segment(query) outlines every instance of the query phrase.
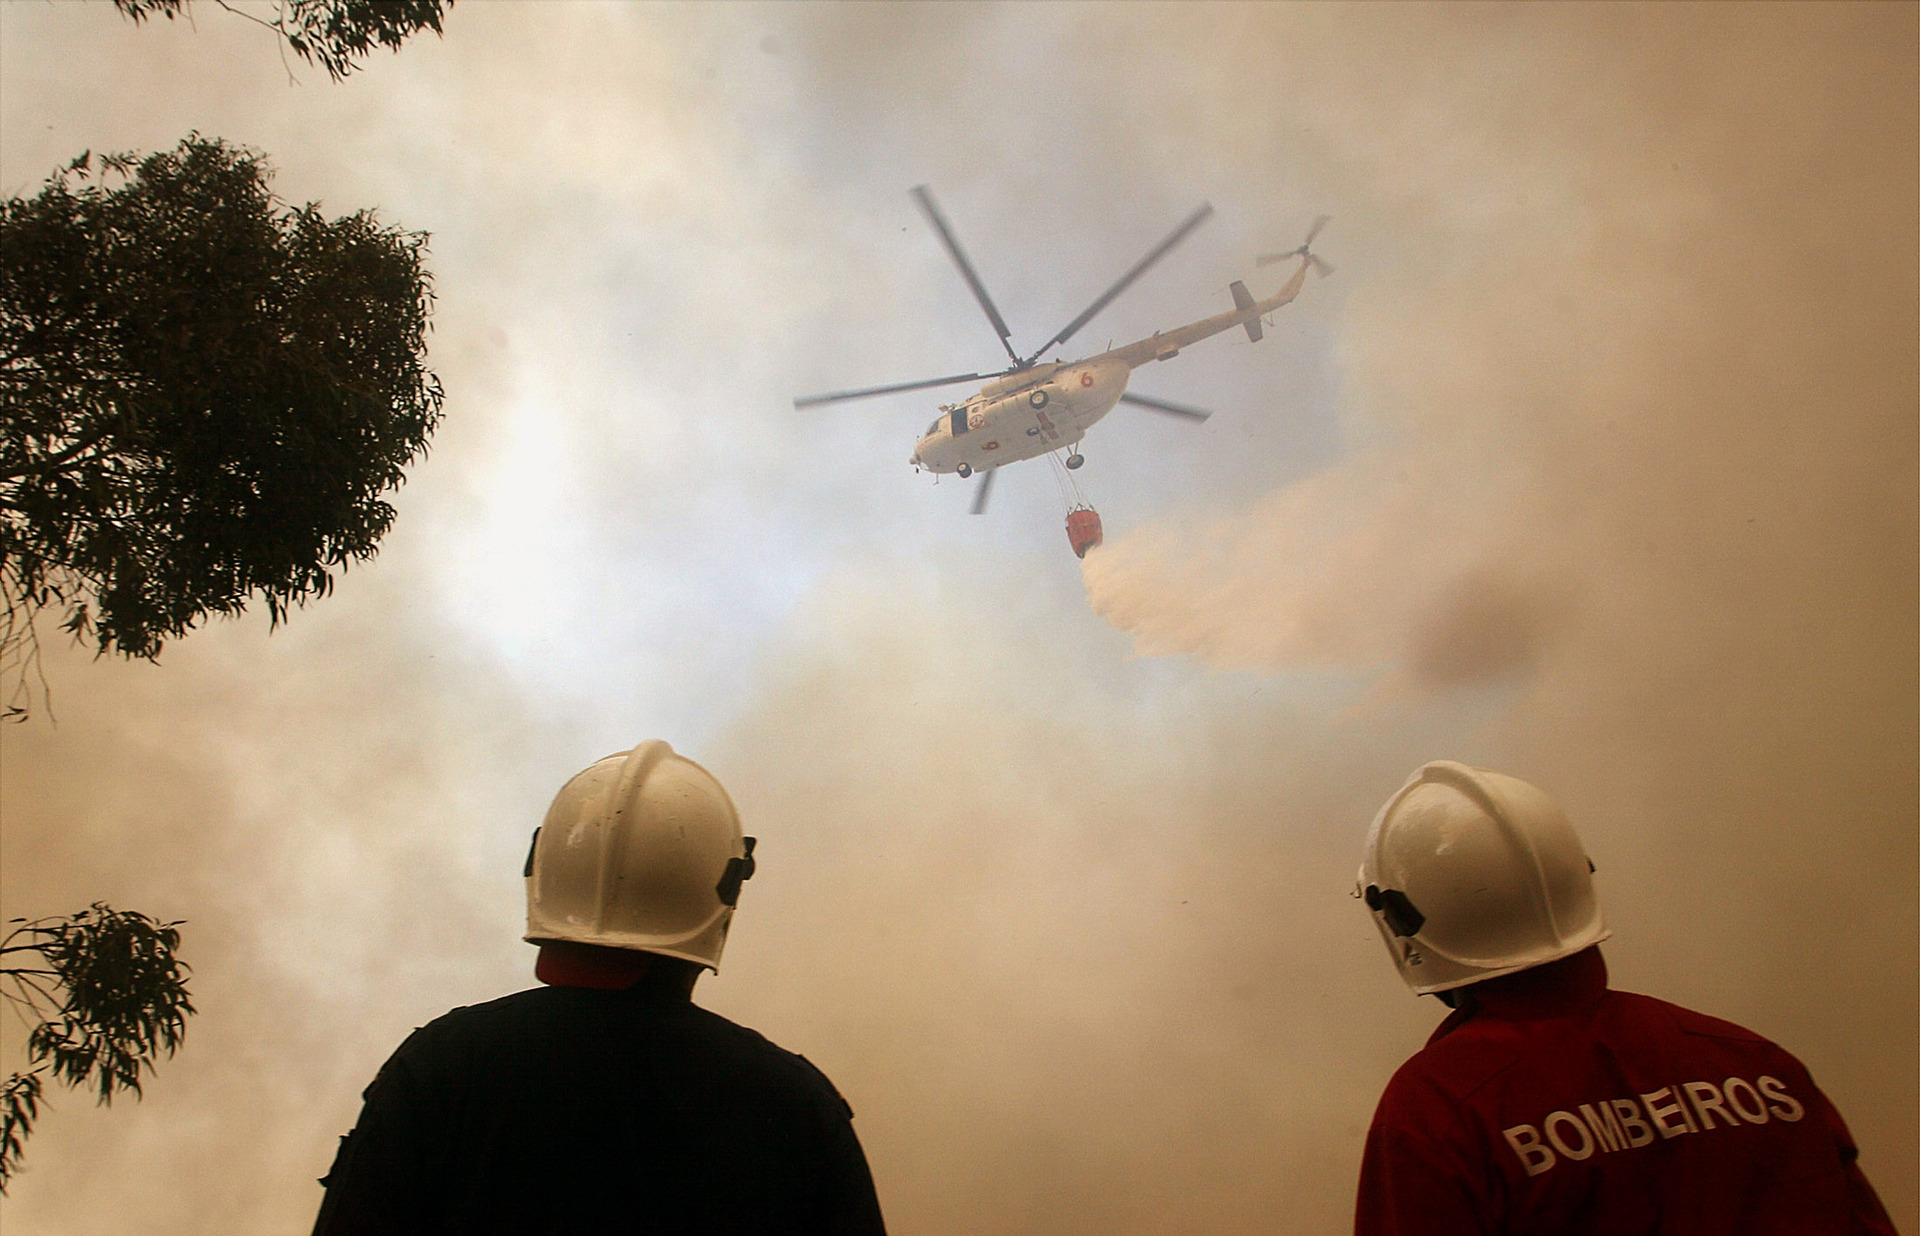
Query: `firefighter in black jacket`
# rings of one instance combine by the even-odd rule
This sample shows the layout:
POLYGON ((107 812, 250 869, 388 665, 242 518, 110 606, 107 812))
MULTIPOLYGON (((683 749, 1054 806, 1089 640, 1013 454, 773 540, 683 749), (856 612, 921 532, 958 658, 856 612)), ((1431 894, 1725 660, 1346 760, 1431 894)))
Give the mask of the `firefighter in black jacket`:
POLYGON ((545 986, 446 1014, 408 1037, 368 1087, 359 1124, 343 1141, 326 1185, 315 1236, 469 1233, 881 1234, 884 1230, 874 1187, 844 1099, 811 1063, 690 1002, 701 969, 716 969, 742 882, 753 873, 753 839, 743 837, 733 803, 714 776, 659 741, 596 762, 565 785, 536 833, 527 863, 528 940, 541 946, 535 974, 545 986))

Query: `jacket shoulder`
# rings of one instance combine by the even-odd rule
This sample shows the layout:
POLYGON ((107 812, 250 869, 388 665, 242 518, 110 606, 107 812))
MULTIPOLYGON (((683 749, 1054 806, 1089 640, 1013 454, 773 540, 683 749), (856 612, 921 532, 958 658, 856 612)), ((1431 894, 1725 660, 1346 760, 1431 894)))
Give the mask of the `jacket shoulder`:
POLYGON ((1425 1047, 1404 1062, 1388 1084, 1387 1094, 1405 1096, 1417 1091, 1438 1092, 1457 1102, 1481 1088, 1522 1060, 1530 1047, 1514 1024, 1484 1016, 1463 1017, 1451 1015, 1425 1047))
POLYGON ((1669 1020, 1680 1032, 1696 1036, 1727 1040, 1779 1048, 1764 1036, 1728 1020, 1716 1017, 1658 998, 1629 992, 1611 991, 1608 997, 1619 1009, 1636 1018, 1669 1020))
POLYGON ((414 1031, 407 1042, 443 1042, 486 1033, 490 1027, 507 1022, 520 1022, 550 1014, 560 1002, 555 994, 559 989, 542 985, 472 1005, 455 1006, 414 1031))
POLYGON ((826 1100, 835 1108, 844 1108, 848 1116, 852 1115, 851 1109, 834 1085, 820 1069, 804 1056, 784 1049, 756 1031, 701 1007, 688 1005, 693 1014, 713 1036, 730 1040, 737 1051, 757 1057, 771 1070, 781 1075, 798 1088, 809 1091, 826 1100))

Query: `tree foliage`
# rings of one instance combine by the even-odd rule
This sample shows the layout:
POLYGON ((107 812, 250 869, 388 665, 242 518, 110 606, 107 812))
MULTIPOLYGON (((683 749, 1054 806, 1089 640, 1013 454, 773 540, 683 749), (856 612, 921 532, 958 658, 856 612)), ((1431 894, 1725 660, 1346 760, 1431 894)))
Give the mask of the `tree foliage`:
MULTIPOLYGON (((275 17, 269 22, 237 8, 225 0, 213 0, 218 7, 262 24, 279 35, 290 49, 310 63, 317 62, 337 81, 351 73, 357 61, 378 46, 397 50, 407 37, 425 28, 441 34, 443 16, 454 0, 278 0, 274 7, 275 17)), ((117 9, 137 23, 156 15, 171 19, 191 11, 191 0, 113 0, 117 9)))
POLYGON ((142 1075, 163 1051, 170 1056, 184 1039, 185 1019, 195 1011, 187 989, 187 966, 177 959, 181 925, 95 903, 91 908, 69 916, 11 921, 17 926, 0 941, 0 993, 33 1023, 27 1042, 30 1069, 12 1075, 0 1090, 0 1193, 19 1164, 24 1142, 38 1117, 47 1075, 72 1087, 93 1086, 102 1104, 125 1090, 140 1095, 142 1075))
POLYGON ((270 170, 258 154, 194 135, 167 153, 78 158, 33 198, 0 203, 0 585, 6 608, 0 648, 16 650, 44 606, 64 607, 66 628, 103 651, 148 658, 211 614, 233 614, 262 597, 277 625, 295 605, 330 591, 333 570, 372 556, 395 515, 384 495, 399 486, 439 420, 443 391, 424 361, 431 296, 422 235, 384 226, 368 211, 328 221, 313 204, 293 209, 270 194, 270 170))

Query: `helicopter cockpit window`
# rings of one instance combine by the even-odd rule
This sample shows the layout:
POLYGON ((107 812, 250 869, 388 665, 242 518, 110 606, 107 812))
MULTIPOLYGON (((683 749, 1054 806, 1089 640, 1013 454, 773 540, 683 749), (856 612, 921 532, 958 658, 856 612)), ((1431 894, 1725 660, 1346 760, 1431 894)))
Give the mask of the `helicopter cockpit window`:
POLYGON ((944 415, 934 419, 928 427, 926 434, 929 436, 938 432, 947 419, 944 415))

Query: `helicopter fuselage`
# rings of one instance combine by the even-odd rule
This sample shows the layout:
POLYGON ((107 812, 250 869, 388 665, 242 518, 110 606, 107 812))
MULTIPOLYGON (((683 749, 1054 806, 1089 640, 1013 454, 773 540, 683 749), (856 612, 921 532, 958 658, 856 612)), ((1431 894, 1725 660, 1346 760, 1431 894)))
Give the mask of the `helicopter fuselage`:
POLYGON ((1132 371, 1143 364, 1173 359, 1183 348, 1236 326, 1245 327, 1251 341, 1261 339, 1258 318, 1291 302, 1301 289, 1307 267, 1306 260, 1273 296, 1257 301, 1237 282, 1231 286, 1236 308, 1075 362, 1056 362, 1016 370, 991 380, 964 402, 945 406, 917 443, 910 464, 934 472, 967 475, 1076 445, 1087 430, 1115 407, 1125 393, 1132 371))
POLYGON ((1090 427, 1112 410, 1126 389, 1132 367, 1119 359, 1103 356, 1077 362, 1043 364, 993 380, 964 402, 946 406, 918 442, 910 463, 936 473, 977 472, 1076 445, 1090 427))

